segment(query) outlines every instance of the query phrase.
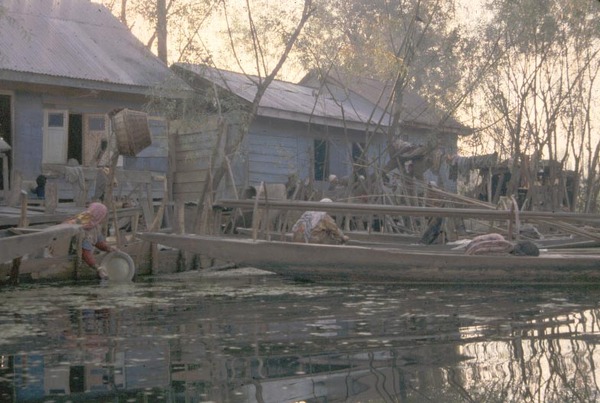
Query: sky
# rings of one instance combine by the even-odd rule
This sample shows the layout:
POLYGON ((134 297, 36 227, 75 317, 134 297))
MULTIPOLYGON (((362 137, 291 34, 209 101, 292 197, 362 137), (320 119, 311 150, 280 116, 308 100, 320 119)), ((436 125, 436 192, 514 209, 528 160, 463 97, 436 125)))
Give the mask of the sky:
MULTIPOLYGON (((237 64, 231 55, 229 44, 218 39, 220 31, 224 30, 225 24, 223 19, 215 18, 205 23, 200 36, 206 46, 213 54, 218 67, 239 71, 237 64)), ((473 0, 457 0, 457 12, 461 22, 465 22, 474 27, 480 22, 484 15, 481 5, 483 1, 473 0)), ((270 8, 275 8, 280 12, 285 11, 290 12, 295 11, 300 12, 304 2, 300 0, 264 0, 270 8)), ((293 82, 299 81, 306 72, 295 63, 286 63, 283 67, 280 74, 282 79, 293 82)), ((134 21, 132 32, 146 45, 152 34, 153 30, 144 20, 138 19, 134 21)), ((174 36, 170 34, 168 47, 169 63, 176 62, 179 54, 174 36)), ((237 5, 240 11, 232 15, 244 17, 243 10, 246 0, 228 0, 228 4, 237 5)), ((255 60, 250 54, 241 63, 249 69, 253 69, 255 60)), ((109 4, 112 0, 92 0, 99 3, 109 4)), ((194 0, 177 0, 181 2, 194 0)), ((121 2, 113 0, 114 4, 121 2)), ((115 12, 119 12, 118 5, 115 12)))

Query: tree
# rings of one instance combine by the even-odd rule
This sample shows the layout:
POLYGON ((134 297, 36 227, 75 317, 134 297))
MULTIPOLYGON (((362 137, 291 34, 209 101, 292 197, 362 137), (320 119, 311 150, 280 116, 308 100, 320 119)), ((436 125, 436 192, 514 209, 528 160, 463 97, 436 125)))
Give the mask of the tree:
MULTIPOLYGON (((287 25, 279 23, 271 26, 272 18, 270 13, 262 13, 257 19, 254 14, 251 0, 245 0, 245 25, 238 19, 230 20, 230 11, 226 1, 222 1, 222 10, 225 17, 230 49, 238 63, 239 67, 256 87, 256 91, 251 105, 243 110, 243 117, 239 123, 237 137, 225 151, 225 154, 230 156, 236 153, 257 113, 260 102, 268 87, 278 74, 296 43, 304 27, 316 10, 312 0, 304 0, 304 5, 299 15, 290 17, 287 25), (254 69, 249 74, 239 58, 239 46, 245 47, 252 54, 254 69), (239 40, 240 34, 247 38, 247 41, 239 40), (268 32, 267 28, 274 28, 275 36, 272 30, 268 32), (274 38, 278 38, 279 42, 275 42, 274 38)), ((209 189, 217 189, 227 170, 226 162, 228 158, 223 158, 219 166, 213 167, 212 183, 208 183, 203 194, 207 196, 209 189)))
POLYGON ((102 0, 103 4, 113 12, 136 35, 167 64, 171 61, 179 61, 185 59, 191 61, 198 61, 208 56, 203 46, 199 46, 200 34, 207 26, 221 0, 203 0, 199 1, 177 0, 158 0, 154 1, 138 0, 102 0))
MULTIPOLYGON (((503 156, 511 159, 511 179, 507 193, 516 194, 518 188, 524 181, 534 190, 541 159, 557 162, 550 164, 549 182, 558 185, 550 188, 554 194, 544 196, 534 192, 528 192, 525 202, 537 208, 543 207, 552 209, 576 206, 566 206, 567 201, 563 199, 564 178, 559 174, 571 164, 579 173, 583 173, 581 164, 586 136, 581 134, 589 131, 591 122, 585 115, 590 113, 591 103, 582 94, 593 89, 592 84, 598 68, 598 26, 592 22, 598 18, 598 7, 587 3, 565 3, 561 1, 523 0, 518 2, 499 0, 490 2, 495 17, 488 28, 488 35, 495 37, 502 33, 500 45, 503 49, 501 62, 497 64, 494 74, 489 76, 480 94, 484 101, 481 111, 481 122, 503 156)), ((592 172, 596 169, 593 164, 588 167, 592 172)))
MULTIPOLYGON (((403 99, 407 89, 424 96, 431 107, 444 112, 437 121, 437 125, 422 142, 430 144, 431 148, 450 145, 449 151, 453 150, 455 138, 448 138, 447 143, 439 143, 440 134, 449 118, 455 118, 499 57, 496 43, 481 43, 457 20, 455 2, 439 1, 428 2, 419 0, 384 1, 337 0, 326 5, 311 23, 300 42, 300 46, 304 53, 302 61, 308 70, 316 70, 324 78, 332 73, 353 80, 357 77, 374 78, 383 83, 384 90, 380 97, 380 105, 393 116, 391 128, 384 133, 388 138, 390 158, 394 152, 393 142, 404 135, 401 129, 401 116, 408 111, 403 110, 403 99), (390 87, 393 91, 390 97, 386 92, 390 87)), ((382 133, 384 124, 365 131, 365 151, 373 138, 374 133, 382 133)), ((367 163, 372 167, 380 166, 382 161, 375 160, 367 163)), ((360 159, 367 160, 363 154, 360 159)))

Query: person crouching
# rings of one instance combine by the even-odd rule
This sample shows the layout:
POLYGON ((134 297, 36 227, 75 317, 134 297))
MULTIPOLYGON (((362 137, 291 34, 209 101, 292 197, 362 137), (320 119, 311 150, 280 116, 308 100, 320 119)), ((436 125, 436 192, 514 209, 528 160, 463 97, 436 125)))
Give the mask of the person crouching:
MULTIPOLYGON (((331 216, 325 212, 321 211, 305 211, 292 227, 292 242, 298 242, 324 244, 345 244, 350 238, 344 235, 331 216)), ((331 200, 326 198, 321 200, 321 202, 331 202, 331 200)))
POLYGON ((517 256, 539 256, 539 249, 535 243, 527 240, 523 240, 515 242, 514 243, 507 240, 500 234, 493 233, 476 236, 467 246, 465 252, 468 255, 496 255, 511 254, 517 256))
POLYGON ((107 243, 102 230, 103 224, 108 212, 107 208, 103 203, 96 202, 90 204, 86 210, 65 221, 65 223, 81 225, 84 232, 84 237, 82 243, 82 259, 87 265, 96 270, 97 277, 101 279, 109 278, 105 268, 98 266, 93 254, 95 247, 103 251, 110 252, 116 250, 107 243))

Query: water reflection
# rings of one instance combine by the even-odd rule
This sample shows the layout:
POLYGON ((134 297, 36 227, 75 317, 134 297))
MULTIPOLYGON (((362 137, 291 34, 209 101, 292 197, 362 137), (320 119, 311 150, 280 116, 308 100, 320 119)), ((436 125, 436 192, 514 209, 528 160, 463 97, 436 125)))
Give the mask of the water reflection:
POLYGON ((418 287, 371 285, 339 286, 290 283, 273 276, 203 278, 188 273, 141 283, 112 287, 103 285, 43 286, 3 290, 0 308, 0 401, 123 401, 214 402, 432 401, 486 401, 491 402, 520 401, 594 401, 598 396, 598 382, 599 289, 418 287))

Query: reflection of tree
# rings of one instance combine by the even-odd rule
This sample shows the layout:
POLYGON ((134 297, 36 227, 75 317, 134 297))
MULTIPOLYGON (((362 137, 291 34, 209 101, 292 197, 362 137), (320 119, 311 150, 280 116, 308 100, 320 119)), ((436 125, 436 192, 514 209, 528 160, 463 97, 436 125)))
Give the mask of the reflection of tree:
POLYGON ((599 391, 595 363, 598 355, 595 348, 595 338, 588 336, 598 331, 598 310, 589 310, 532 320, 513 328, 504 336, 507 340, 485 343, 485 346, 476 343, 465 347, 465 353, 472 355, 476 358, 466 369, 465 388, 479 390, 482 394, 484 389, 493 390, 498 397, 503 397, 510 401, 537 401, 552 402, 575 401, 594 401, 599 391))
MULTIPOLYGON (((95 396, 155 401, 160 397, 167 401, 281 401, 288 399, 311 401, 502 402, 542 401, 549 402, 594 401, 598 392, 595 363, 598 357, 595 347, 599 326, 598 311, 554 303, 549 307, 539 305, 537 296, 518 305, 503 304, 474 290, 459 296, 439 291, 428 293, 419 288, 388 294, 386 289, 377 289, 367 296, 349 297, 355 289, 327 290, 320 296, 314 286, 292 288, 298 295, 281 297, 273 288, 258 297, 245 295, 246 284, 230 292, 220 288, 209 289, 210 297, 201 297, 184 287, 166 290, 171 296, 163 300, 159 291, 134 308, 76 309, 46 312, 30 319, 24 315, 17 319, 26 323, 36 323, 46 334, 44 352, 35 344, 11 347, 21 366, 15 366, 11 356, 6 359, 10 369, 1 373, 10 383, 0 383, 0 392, 24 386, 22 374, 43 368, 45 375, 58 377, 71 388, 71 400, 95 396), (85 387, 69 383, 74 376, 85 377, 91 374, 94 369, 95 383, 86 382, 85 387), (124 369, 122 387, 118 378, 120 368, 124 369), (480 301, 492 301, 487 307, 480 301)), ((106 306, 111 306, 110 297, 105 296, 106 306)))

